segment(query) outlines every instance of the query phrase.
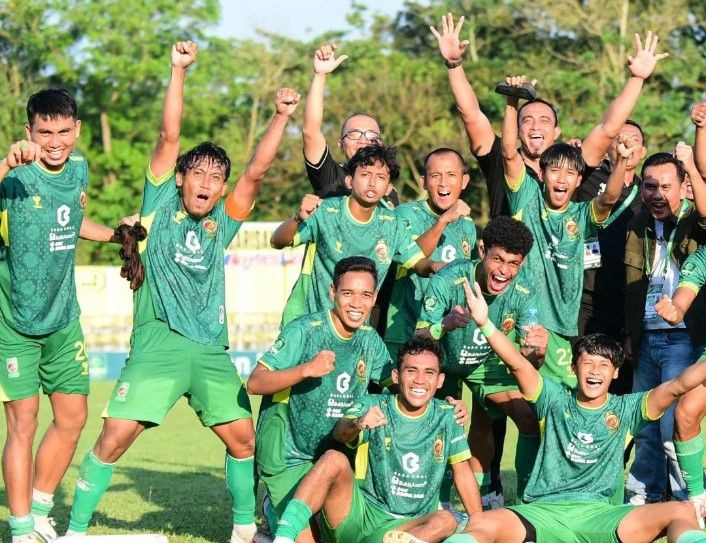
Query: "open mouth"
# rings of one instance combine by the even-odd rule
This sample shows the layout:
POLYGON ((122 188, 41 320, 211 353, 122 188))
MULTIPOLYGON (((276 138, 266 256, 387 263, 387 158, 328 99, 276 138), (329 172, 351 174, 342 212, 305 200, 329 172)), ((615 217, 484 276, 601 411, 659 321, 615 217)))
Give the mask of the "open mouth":
POLYGON ((650 203, 651 207, 656 211, 661 211, 666 209, 667 207, 667 202, 663 201, 654 201, 650 203))
POLYGON ((497 292, 503 290, 506 286, 510 279, 510 278, 505 276, 501 274, 490 274, 490 288, 493 292, 497 292))
POLYGON ((588 377, 585 382, 589 389, 594 390, 599 389, 603 382, 603 379, 588 377))
POLYGON ((368 190, 365 192, 365 196, 370 199, 375 199, 377 196, 377 194, 375 190, 368 190))
POLYGON ((363 314, 361 311, 348 311, 346 312, 350 319, 356 321, 361 319, 363 314))
POLYGON ((529 140, 535 143, 540 143, 544 141, 544 136, 540 134, 532 134, 529 136, 529 140))
POLYGON ((410 392, 413 397, 423 397, 427 394, 427 390, 422 388, 415 388, 410 388, 410 392))
POLYGON ((58 160, 62 158, 63 154, 63 150, 45 150, 45 156, 51 160, 58 160))
POLYGON ((203 193, 198 193, 196 196, 197 200, 204 202, 207 202, 209 198, 207 194, 203 193))

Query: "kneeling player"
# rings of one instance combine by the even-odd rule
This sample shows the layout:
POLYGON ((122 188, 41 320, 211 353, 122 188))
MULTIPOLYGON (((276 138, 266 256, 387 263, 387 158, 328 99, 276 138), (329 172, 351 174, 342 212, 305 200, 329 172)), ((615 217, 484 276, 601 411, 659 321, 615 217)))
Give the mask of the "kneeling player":
POLYGON ((694 507, 689 502, 673 502, 635 506, 629 505, 617 506, 610 503, 618 484, 622 484, 623 462, 623 447, 628 434, 633 434, 660 417, 671 404, 706 379, 706 362, 698 362, 674 378, 649 391, 623 395, 610 395, 607 390, 623 361, 623 350, 613 339, 601 334, 587 335, 576 344, 572 362, 578 381, 578 389, 571 392, 538 372, 495 327, 488 317, 488 307, 476 283, 474 292, 466 285, 469 311, 494 350, 507 365, 518 383, 521 392, 531 402, 543 428, 540 452, 524 496, 526 504, 486 512, 472 517, 464 533, 447 539, 447 543, 507 543, 573 541, 644 543, 666 536, 669 542, 686 543, 706 542, 706 535, 699 530, 694 507))
POLYGON ((456 530, 456 521, 451 513, 437 509, 439 490, 447 462, 452 465, 455 483, 464 506, 469 513, 480 512, 480 497, 469 463, 470 454, 462 429, 454 420, 453 407, 432 397, 443 382, 441 351, 435 343, 426 338, 415 337, 399 349, 396 368, 391 375, 401 391, 396 395, 386 394, 362 397, 337 424, 333 435, 338 441, 358 446, 354 473, 345 455, 336 451, 327 451, 302 481, 282 517, 274 543, 292 543, 315 512, 322 511, 322 526, 330 541, 344 543, 366 543, 406 541, 439 542, 456 530))

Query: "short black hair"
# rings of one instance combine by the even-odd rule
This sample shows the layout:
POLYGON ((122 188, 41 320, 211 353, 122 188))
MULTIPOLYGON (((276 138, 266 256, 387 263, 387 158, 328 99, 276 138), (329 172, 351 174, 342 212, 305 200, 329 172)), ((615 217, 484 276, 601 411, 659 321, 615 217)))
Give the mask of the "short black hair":
POLYGON ((195 167, 203 160, 219 165, 224 170, 225 182, 229 178, 231 167, 231 162, 225 150, 212 141, 206 141, 199 144, 181 155, 177 160, 176 169, 181 175, 185 175, 191 169, 195 167))
POLYGON ((566 164, 570 167, 575 169, 581 176, 586 168, 586 164, 582 156, 580 149, 565 143, 558 143, 551 146, 544 151, 540 157, 540 169, 544 172, 551 167, 560 167, 566 164))
POLYGON ((631 119, 628 119, 624 124, 636 127, 638 130, 641 136, 644 146, 645 137, 644 132, 641 126, 635 121, 631 119))
POLYGON ((27 117, 29 125, 33 125, 36 117, 47 118, 53 120, 59 118, 72 118, 74 121, 78 119, 78 109, 76 101, 68 91, 62 88, 45 88, 31 95, 28 100, 26 108, 27 117))
POLYGON ((604 334, 599 333, 587 335, 578 340, 573 349, 572 364, 576 364, 581 354, 585 354, 604 357, 611 361, 612 365, 616 368, 620 368, 624 361, 624 353, 622 347, 614 339, 604 334))
POLYGON ((428 352, 432 354, 437 358, 439 365, 439 371, 443 373, 444 362, 444 358, 442 349, 439 343, 427 337, 419 335, 413 335, 409 340, 402 344, 397 353, 396 368, 400 370, 405 356, 410 355, 416 355, 424 352, 428 352))
POLYGON ((369 258, 361 256, 351 256, 342 259, 335 264, 333 276, 333 282, 334 288, 338 287, 341 278, 345 273, 352 272, 366 272, 371 274, 374 280, 375 288, 377 288, 378 278, 376 264, 369 258))
POLYGON ((673 154, 666 152, 658 152, 648 157, 644 162, 641 171, 641 176, 644 180, 646 170, 651 167, 667 164, 672 164, 676 169, 677 175, 681 184, 684 181, 686 174, 683 163, 677 159, 673 154))
POLYGON ((481 237, 486 254, 493 246, 500 247, 510 254, 522 255, 524 258, 530 251, 533 244, 533 235, 527 226, 522 222, 507 216, 498 216, 487 224, 482 233, 481 237))
POLYGON ((518 124, 520 121, 521 111, 526 107, 532 104, 536 103, 540 103, 545 105, 549 107, 553 114, 555 122, 555 126, 559 126, 558 115, 555 106, 551 103, 547 101, 540 98, 536 98, 526 102, 519 108, 518 113, 518 124))
POLYGON ((348 122, 353 118, 358 116, 367 117, 373 120, 378 126, 382 133, 382 128, 379 122, 375 117, 371 115, 366 113, 357 112, 348 116, 344 121, 341 126, 341 140, 345 136, 344 131, 348 122))
POLYGON ((462 173, 464 174, 468 173, 463 157, 457 150, 450 148, 442 147, 434 150, 427 154, 423 162, 423 167, 424 175, 427 176, 428 174, 428 162, 433 156, 445 154, 451 154, 455 155, 458 159, 461 166, 462 173))
POLYGON ((399 163, 396 156, 397 148, 393 146, 388 146, 381 144, 374 144, 359 149, 349 160, 344 167, 347 174, 353 176, 356 170, 360 166, 371 166, 374 164, 381 164, 387 166, 390 176, 390 180, 393 181, 399 177, 400 171, 399 163))

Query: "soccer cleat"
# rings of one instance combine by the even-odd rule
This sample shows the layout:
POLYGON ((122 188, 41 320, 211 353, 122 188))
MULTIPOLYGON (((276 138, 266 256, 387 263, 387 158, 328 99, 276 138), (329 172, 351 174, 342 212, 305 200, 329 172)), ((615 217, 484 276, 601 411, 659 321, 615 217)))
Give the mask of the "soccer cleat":
POLYGON ((52 517, 33 515, 34 519, 34 531, 38 538, 47 543, 51 543, 58 538, 55 528, 56 524, 52 517))
POLYGON ((398 530, 392 530, 385 533, 383 537, 383 543, 426 543, 426 542, 406 532, 398 530))
POLYGON ((65 534, 66 537, 84 537, 88 534, 86 532, 82 532, 74 531, 70 529, 68 529, 65 534))
POLYGON ((232 533, 231 534, 230 543, 252 543, 257 531, 257 527, 255 523, 244 525, 233 525, 232 533))
POLYGON ((30 534, 25 534, 18 536, 12 536, 11 541, 13 543, 39 543, 39 542, 35 533, 28 533, 30 534))
POLYGON ((484 511, 500 508, 504 507, 504 497, 502 493, 495 491, 493 491, 486 494, 481 497, 482 507, 484 511))
POLYGON ((694 507, 696 513, 697 521, 701 530, 705 527, 704 517, 706 514, 706 493, 703 493, 696 496, 690 497, 689 500, 694 507))

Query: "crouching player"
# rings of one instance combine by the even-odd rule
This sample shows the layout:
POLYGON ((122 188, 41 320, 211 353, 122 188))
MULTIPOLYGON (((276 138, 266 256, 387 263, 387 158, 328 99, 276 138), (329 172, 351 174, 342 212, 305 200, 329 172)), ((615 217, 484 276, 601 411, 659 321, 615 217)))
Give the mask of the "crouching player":
POLYGON ((505 509, 498 509, 472 516, 464 533, 447 538, 446 543, 478 543, 499 542, 508 543, 572 541, 647 543, 665 535, 670 543, 689 543, 706 542, 706 535, 698 529, 698 522, 693 505, 688 502, 670 502, 637 506, 627 505, 617 506, 609 503, 623 477, 623 447, 627 437, 660 417, 673 402, 702 383, 706 377, 706 362, 697 362, 676 377, 648 391, 622 395, 610 395, 608 389, 623 361, 623 350, 613 339, 601 334, 590 335, 579 340, 575 347, 572 362, 578 383, 578 389, 571 392, 538 372, 515 348, 511 341, 488 320, 488 308, 477 283, 473 292, 469 284, 465 286, 470 314, 500 358, 505 362, 518 383, 520 390, 533 406, 543 429, 539 455, 523 498, 527 503, 505 509))
POLYGON ((333 435, 339 442, 357 446, 355 474, 345 455, 335 450, 327 451, 301 482, 280 521, 274 543, 293 543, 314 513, 322 511, 322 527, 331 542, 342 543, 439 542, 456 530, 456 521, 452 514, 444 510, 437 510, 439 490, 447 462, 452 465, 455 483, 464 506, 470 514, 480 511, 480 497, 469 463, 470 453, 462 429, 454 420, 453 407, 433 397, 437 389, 443 384, 442 355, 438 346, 428 338, 415 337, 399 348, 396 368, 391 374, 400 391, 397 395, 386 394, 362 397, 337 424, 333 435))
POLYGON ((107 405, 102 433, 80 467, 67 535, 84 534, 101 497, 108 487, 115 464, 145 428, 158 425, 180 397, 186 396, 204 426, 210 427, 226 446, 226 479, 232 502, 234 524, 231 542, 251 541, 254 532, 254 432, 247 392, 226 351, 228 341, 225 308, 223 253, 250 211, 264 176, 274 159, 286 125, 299 100, 299 94, 287 89, 279 89, 275 102, 276 113, 248 166, 224 202, 231 163, 224 150, 211 142, 205 142, 178 157, 185 70, 196 58, 196 45, 191 42, 178 42, 172 49, 172 73, 165 97, 160 135, 149 164, 140 216, 149 236, 140 246, 145 272, 144 284, 136 290, 134 300, 134 320, 130 355, 107 405))

